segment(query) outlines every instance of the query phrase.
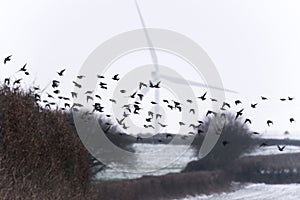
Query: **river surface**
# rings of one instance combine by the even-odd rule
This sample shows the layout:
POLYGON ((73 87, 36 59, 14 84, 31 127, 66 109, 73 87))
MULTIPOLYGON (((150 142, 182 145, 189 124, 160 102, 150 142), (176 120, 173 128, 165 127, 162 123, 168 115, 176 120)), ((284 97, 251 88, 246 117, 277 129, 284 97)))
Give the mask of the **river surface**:
MULTIPOLYGON (((119 180, 126 179, 132 179, 139 178, 145 175, 154 175, 158 176, 170 173, 176 173, 181 171, 191 161, 197 159, 193 149, 189 148, 189 149, 182 145, 169 146, 168 151, 164 150, 166 145, 136 144, 133 147, 137 153, 135 159, 126 161, 132 164, 122 168, 125 170, 116 170, 119 166, 116 165, 115 169, 107 169, 97 175, 96 179, 103 181, 119 180), (142 154, 146 152, 160 152, 146 159, 142 154), (174 160, 162 168, 161 163, 162 160, 174 160), (136 173, 137 170, 141 172, 136 173)), ((278 199, 291 200, 300 200, 300 184, 277 185, 255 184, 245 184, 233 183, 232 186, 233 191, 229 193, 225 193, 206 196, 187 197, 183 200, 250 200, 274 200, 278 199)), ((274 147, 269 147, 259 148, 252 152, 245 155, 267 155, 283 153, 300 153, 300 147, 287 146, 284 152, 279 152, 277 148, 273 146, 274 147)))

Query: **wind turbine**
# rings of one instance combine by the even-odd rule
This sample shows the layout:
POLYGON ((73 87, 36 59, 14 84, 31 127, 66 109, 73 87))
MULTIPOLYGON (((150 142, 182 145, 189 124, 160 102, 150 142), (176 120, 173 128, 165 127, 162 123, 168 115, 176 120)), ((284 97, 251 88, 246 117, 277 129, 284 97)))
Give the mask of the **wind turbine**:
MULTIPOLYGON (((160 75, 159 70, 158 58, 154 47, 146 27, 146 25, 137 0, 135 0, 135 3, 136 7, 139 17, 148 45, 152 61, 154 66, 154 70, 152 74, 153 78, 153 80, 157 82, 158 81, 162 78, 169 81, 173 82, 177 84, 185 84, 187 83, 192 86, 198 87, 202 87, 211 89, 225 91, 223 92, 235 93, 237 94, 238 92, 228 89, 211 86, 210 86, 206 84, 194 81, 188 80, 184 80, 169 76, 164 75, 160 75)), ((158 114, 160 106, 159 107, 160 94, 159 90, 155 90, 155 99, 157 103, 155 110, 155 113, 158 114)), ((155 132, 157 135, 158 131, 158 126, 156 118, 155 120, 155 132)), ((146 89, 142 91, 143 93, 147 92, 146 89)))

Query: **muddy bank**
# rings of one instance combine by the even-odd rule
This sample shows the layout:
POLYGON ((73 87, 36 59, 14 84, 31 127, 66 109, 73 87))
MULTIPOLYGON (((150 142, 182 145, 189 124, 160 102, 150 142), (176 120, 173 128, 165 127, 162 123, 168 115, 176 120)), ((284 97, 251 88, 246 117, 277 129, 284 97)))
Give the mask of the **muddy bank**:
POLYGON ((110 182, 100 183, 93 185, 91 189, 91 193, 95 194, 94 198, 103 199, 133 200, 138 199, 163 199, 182 198, 188 195, 209 194, 229 191, 232 178, 223 171, 203 171, 201 172, 195 172, 175 174, 170 174, 163 176, 158 177, 152 176, 143 177, 139 179, 131 180, 127 180, 115 182, 110 182))

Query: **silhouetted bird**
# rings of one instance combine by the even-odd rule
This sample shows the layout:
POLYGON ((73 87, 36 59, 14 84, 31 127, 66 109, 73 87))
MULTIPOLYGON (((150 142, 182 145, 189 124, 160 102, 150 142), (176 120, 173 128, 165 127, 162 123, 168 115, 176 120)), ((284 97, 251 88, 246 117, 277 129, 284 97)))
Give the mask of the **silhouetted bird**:
POLYGON ((193 103, 193 101, 189 99, 186 101, 189 103, 193 103))
POLYGON ((180 127, 181 126, 184 126, 186 124, 183 122, 179 122, 180 127))
POLYGON ((17 84, 21 84, 20 83, 22 79, 18 79, 14 81, 13 85, 17 84))
POLYGON ((257 135, 261 133, 256 132, 252 132, 252 134, 257 135))
POLYGON ((48 98, 53 98, 54 100, 54 97, 48 93, 47 94, 48 98))
POLYGON ((140 82, 139 85, 139 90, 143 89, 141 88, 144 87, 148 87, 147 84, 146 84, 142 82, 140 82))
POLYGON ((197 98, 201 99, 202 101, 206 100, 206 96, 207 92, 206 92, 201 96, 197 98))
POLYGON ((58 94, 60 93, 60 90, 54 90, 53 93, 58 94))
POLYGON ((77 93, 73 92, 71 92, 72 98, 77 98, 77 93))
POLYGON ((4 59, 4 63, 5 65, 8 61, 12 61, 11 60, 12 55, 9 56, 4 59))
POLYGON ((282 152, 282 150, 283 152, 286 146, 279 147, 281 146, 277 145, 278 150, 282 152))
POLYGON ((292 123, 295 122, 294 118, 290 118, 290 122, 292 123))
POLYGON ((9 85, 10 85, 10 79, 9 78, 5 78, 4 80, 4 84, 9 85))
POLYGON ((263 100, 267 100, 269 99, 263 96, 261 96, 261 99, 263 100))
POLYGON ((83 75, 78 75, 77 78, 80 79, 81 79, 86 77, 83 75))
POLYGON ((162 115, 160 114, 156 114, 156 119, 161 118, 162 118, 162 115))
POLYGON ((252 109, 253 108, 256 108, 257 104, 256 102, 255 104, 251 104, 252 109))
POLYGON ((154 113, 152 111, 148 111, 148 116, 151 116, 153 118, 154 117, 154 113))
POLYGON ((148 122, 151 122, 152 120, 152 118, 146 118, 147 123, 148 122))
POLYGON ((279 99, 282 101, 286 101, 286 99, 284 98, 279 99))
POLYGON ((161 123, 157 123, 163 128, 164 128, 168 126, 169 125, 165 125, 161 123))
POLYGON ((85 94, 93 94, 94 91, 86 91, 85 94))
POLYGON ((57 72, 59 76, 63 76, 63 72, 64 73, 66 69, 64 69, 62 70, 58 72, 57 72))
POLYGON ((109 99, 110 102, 117 104, 116 100, 113 99, 109 99))
POLYGON ((206 117, 211 114, 213 114, 216 118, 217 114, 217 113, 213 111, 209 110, 208 110, 206 114, 206 117))
POLYGON ((87 102, 89 102, 89 100, 94 101, 93 97, 88 95, 87 95, 86 99, 87 97, 87 102))
POLYGON ((156 84, 154 85, 150 80, 149 82, 149 87, 152 88, 160 88, 160 85, 161 81, 160 81, 156 84))
POLYGON ((293 97, 288 97, 288 100, 291 101, 295 98, 293 97))
POLYGON ((97 75, 97 78, 101 79, 105 78, 105 77, 101 75, 97 75))
POLYGON ((126 130, 131 127, 125 125, 125 123, 123 123, 123 127, 121 127, 125 130, 126 130))
POLYGON ((178 106, 176 107, 174 108, 177 108, 179 111, 180 113, 182 111, 182 107, 178 106))
POLYGON ((135 98, 135 96, 137 93, 138 92, 134 92, 133 94, 128 97, 133 98, 135 98))
POLYGON ((81 88, 82 86, 74 81, 73 82, 75 86, 76 87, 81 88))
POLYGON ((236 100, 235 103, 236 105, 241 104, 243 103, 239 100, 236 100))
POLYGON ((100 95, 95 95, 95 97, 100 99, 101 101, 102 99, 100 95))
POLYGON ((137 94, 137 96, 139 96, 140 100, 141 102, 144 96, 143 94, 137 94))
POLYGON ((70 108, 70 104, 69 103, 65 103, 64 106, 66 109, 67 107, 70 108))
POLYGON ((195 109, 190 109, 189 113, 191 113, 195 114, 195 109))
POLYGON ((151 101, 151 104, 156 105, 157 103, 153 101, 151 101))
POLYGON ((217 102, 219 100, 212 98, 210 98, 212 102, 217 102))
POLYGON ((226 105, 229 109, 231 107, 229 103, 225 102, 224 101, 222 106, 224 109, 226 105))
POLYGON ((100 112, 101 113, 105 111, 103 111, 104 107, 102 107, 99 103, 95 103, 94 105, 94 109, 93 112, 96 111, 100 112))
POLYGON ((124 94, 125 92, 126 94, 126 90, 120 90, 120 93, 124 94))
POLYGON ((273 123, 270 119, 269 121, 268 119, 267 124, 270 128, 270 124, 274 125, 273 124, 273 123))
POLYGON ((241 116, 242 116, 243 113, 241 113, 245 110, 243 109, 241 109, 241 110, 237 112, 235 119, 236 119, 241 116))
POLYGON ((60 82, 56 80, 53 80, 52 83, 52 88, 56 88, 60 86, 59 85, 60 82))
POLYGON ((119 74, 115 74, 117 75, 114 75, 112 79, 116 81, 119 81, 121 79, 117 76, 119 76, 119 74))
POLYGON ((248 123, 251 124, 253 122, 251 120, 247 118, 244 123, 244 124, 248 123))
POLYGON ((125 119, 125 116, 124 118, 120 120, 116 118, 116 122, 117 121, 119 125, 122 125, 125 119))
POLYGON ((168 100, 164 100, 162 101, 169 104, 169 101, 168 100))
POLYGON ((26 72, 28 70, 26 68, 27 64, 28 63, 24 64, 24 66, 18 71, 20 72, 21 71, 26 72))
POLYGON ((171 105, 168 105, 168 107, 172 110, 175 108, 171 105))

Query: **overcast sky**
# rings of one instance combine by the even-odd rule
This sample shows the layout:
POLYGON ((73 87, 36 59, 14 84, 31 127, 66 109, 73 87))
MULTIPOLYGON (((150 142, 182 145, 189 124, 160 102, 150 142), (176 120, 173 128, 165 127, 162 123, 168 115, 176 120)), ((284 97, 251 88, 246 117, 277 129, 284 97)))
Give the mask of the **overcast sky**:
MULTIPOLYGON (((267 132, 275 131, 282 132, 286 130, 293 131, 300 130, 300 93, 299 89, 300 81, 299 77, 300 57, 300 2, 296 0, 206 0, 190 0, 186 1, 178 0, 140 0, 139 2, 147 27, 166 29, 172 30, 185 35, 196 42, 204 49, 215 64, 220 74, 225 87, 239 92, 239 94, 225 94, 229 103, 238 98, 242 100, 244 104, 238 108, 246 108, 245 115, 252 119, 253 123, 251 127, 254 131, 267 132), (295 101, 287 102, 280 102, 279 98, 287 98, 287 96, 296 97, 295 101), (275 125, 270 128, 266 127, 267 119, 272 119, 275 125), (261 102, 260 98, 261 94, 269 98, 269 102, 261 102), (250 103, 258 103, 258 108, 254 110, 250 108, 250 103), (294 117, 296 121, 295 125, 289 123, 289 117, 294 117)), ((12 61, 9 65, 0 65, 0 78, 10 76, 20 68, 24 63, 28 63, 28 68, 32 75, 30 80, 36 78, 36 82, 45 87, 50 80, 57 77, 56 72, 61 69, 67 68, 65 79, 62 84, 65 90, 71 89, 71 82, 77 74, 81 66, 90 53, 103 42, 118 34, 142 27, 133 0, 86 1, 80 0, 68 0, 62 1, 56 0, 32 1, 0 0, 0 58, 13 54, 12 61)), ((172 68, 179 71, 186 68, 178 63, 172 68)), ((149 55, 144 54, 145 64, 149 64, 149 55)), ((194 77, 184 70, 188 79, 194 77)))

